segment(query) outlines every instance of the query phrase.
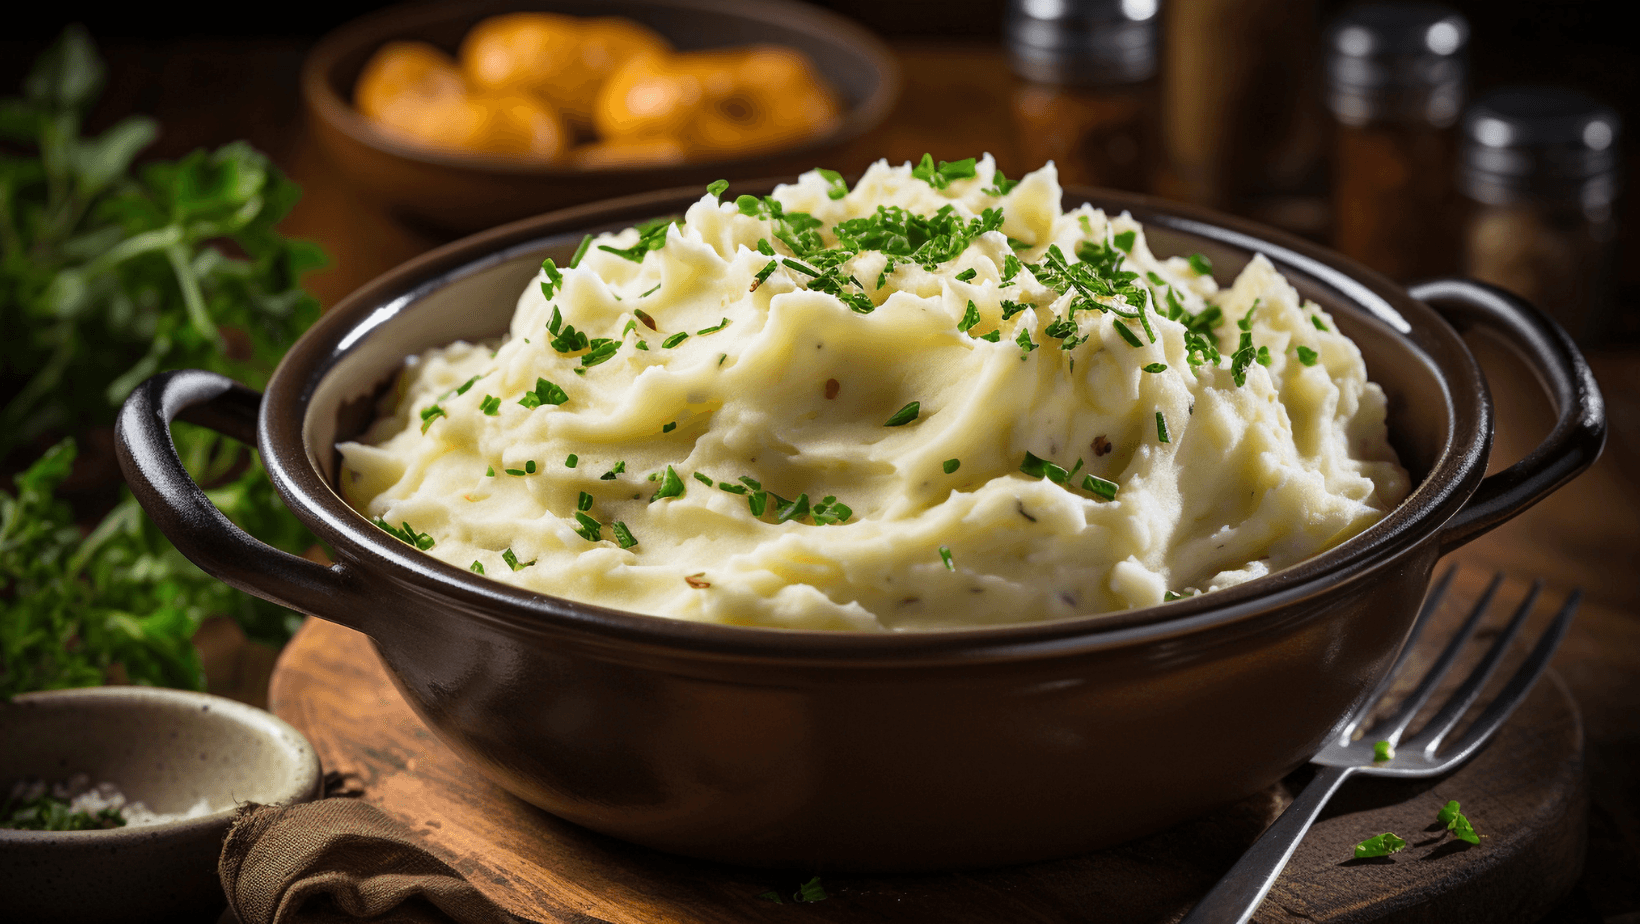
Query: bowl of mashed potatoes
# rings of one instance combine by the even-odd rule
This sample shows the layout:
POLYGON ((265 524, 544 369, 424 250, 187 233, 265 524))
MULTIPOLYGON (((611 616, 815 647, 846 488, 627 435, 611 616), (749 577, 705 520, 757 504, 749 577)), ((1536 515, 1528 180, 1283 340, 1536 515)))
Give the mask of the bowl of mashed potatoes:
POLYGON ((264 397, 205 372, 163 373, 134 392, 118 425, 122 461, 139 499, 186 554, 229 583, 369 634, 408 702, 454 750, 515 794, 573 822, 653 847, 732 863, 882 870, 944 869, 1058 857, 1127 839, 1257 791, 1301 763, 1392 663, 1440 554, 1503 521, 1592 463, 1604 436, 1598 393, 1571 341, 1528 305, 1477 284, 1451 279, 1409 293, 1334 254, 1233 219, 1132 195, 1067 196, 1051 166, 1011 181, 987 159, 874 166, 854 182, 818 169, 793 182, 640 196, 509 225, 433 252, 375 281, 325 316, 283 362, 264 397), (277 553, 227 524, 174 462, 167 421, 181 414, 257 441, 281 495, 337 554, 329 568, 277 553), (1539 451, 1501 474, 1483 479, 1491 432, 1486 385, 1453 325, 1495 330, 1533 358, 1561 414, 1539 451))

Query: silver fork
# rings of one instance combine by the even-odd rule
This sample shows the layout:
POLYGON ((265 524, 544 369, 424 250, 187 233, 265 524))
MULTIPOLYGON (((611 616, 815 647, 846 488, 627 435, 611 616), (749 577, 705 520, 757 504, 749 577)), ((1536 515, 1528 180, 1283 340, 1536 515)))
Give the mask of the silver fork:
POLYGON ((1481 622, 1503 578, 1496 574, 1460 628, 1413 691, 1390 715, 1372 726, 1370 734, 1352 739, 1403 671, 1421 632, 1428 626, 1455 573, 1455 567, 1448 570, 1428 596, 1396 663, 1370 697, 1355 711, 1339 734, 1311 759, 1318 771, 1285 811, 1178 924, 1243 924, 1250 919, 1330 797, 1353 774, 1407 778, 1430 777, 1450 771, 1477 753, 1529 692, 1567 631, 1582 593, 1574 590, 1516 672, 1459 739, 1438 754, 1448 737, 1474 703, 1537 602, 1542 582, 1537 580, 1502 632, 1471 673, 1421 729, 1403 742, 1408 726, 1427 703, 1481 622), (1395 750, 1391 761, 1375 764, 1374 742, 1387 739, 1395 750))

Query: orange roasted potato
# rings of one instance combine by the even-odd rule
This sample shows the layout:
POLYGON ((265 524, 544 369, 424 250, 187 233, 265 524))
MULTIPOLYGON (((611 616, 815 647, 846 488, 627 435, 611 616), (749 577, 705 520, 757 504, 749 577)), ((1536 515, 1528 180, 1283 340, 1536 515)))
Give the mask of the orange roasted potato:
POLYGON ((361 113, 372 119, 383 120, 389 111, 408 101, 431 101, 465 92, 461 72, 449 55, 427 42, 395 41, 383 45, 366 63, 355 86, 355 104, 361 113))
POLYGON ((605 83, 594 113, 594 124, 601 138, 631 141, 642 138, 668 137, 678 139, 693 156, 718 157, 759 153, 784 147, 829 130, 837 119, 840 106, 805 55, 780 46, 754 46, 748 49, 640 55, 631 59, 605 83))
POLYGON ((486 18, 471 29, 460 47, 461 68, 472 86, 495 91, 527 91, 551 101, 572 124, 584 128, 591 124, 593 109, 601 84, 619 67, 638 53, 667 51, 671 47, 660 35, 637 23, 616 17, 584 19, 548 13, 514 13, 486 18))

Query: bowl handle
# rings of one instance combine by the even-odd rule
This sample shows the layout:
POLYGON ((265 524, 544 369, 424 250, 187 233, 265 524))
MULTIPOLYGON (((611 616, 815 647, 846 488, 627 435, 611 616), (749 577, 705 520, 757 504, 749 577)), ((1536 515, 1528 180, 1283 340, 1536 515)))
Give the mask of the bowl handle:
POLYGON ((1461 333, 1478 327, 1496 333, 1530 365, 1553 404, 1557 419, 1554 428, 1534 450, 1510 467, 1485 477, 1461 510, 1446 523, 1439 541, 1443 555, 1519 514, 1592 465, 1605 443, 1607 425, 1603 399, 1592 373, 1574 342, 1556 322, 1522 299, 1498 287, 1466 278, 1441 278, 1410 286, 1409 295, 1430 305, 1461 333))
POLYGON ((115 424, 116 452, 124 477, 142 507, 177 549, 202 569, 230 586, 300 612, 316 614, 364 632, 352 617, 372 611, 365 593, 358 589, 353 570, 340 563, 327 567, 270 546, 247 534, 221 513, 183 467, 171 437, 170 422, 179 417, 255 447, 261 394, 219 374, 201 370, 180 370, 157 374, 138 385, 123 404, 115 424))

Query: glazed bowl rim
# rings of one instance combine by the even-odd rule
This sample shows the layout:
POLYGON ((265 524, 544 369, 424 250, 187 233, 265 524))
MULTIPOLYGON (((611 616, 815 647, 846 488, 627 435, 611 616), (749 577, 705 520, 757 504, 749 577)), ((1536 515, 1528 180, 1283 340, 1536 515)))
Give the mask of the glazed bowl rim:
MULTIPOLYGON (((1245 253, 1264 253, 1289 279, 1295 271, 1341 293, 1354 313, 1392 328, 1409 357, 1425 361, 1443 391, 1448 434, 1423 476, 1389 514, 1350 540, 1286 568, 1236 586, 1154 606, 1110 613, 1002 625, 876 633, 725 625, 637 613, 541 594, 473 574, 408 547, 348 506, 309 458, 305 440, 309 400, 318 382, 359 342, 442 285, 589 229, 674 212, 699 198, 700 190, 690 187, 630 196, 553 212, 472 235, 417 257, 376 278, 333 307, 291 348, 269 382, 258 420, 258 442, 271 481, 293 511, 349 565, 415 600, 434 596, 443 607, 515 635, 570 634, 612 646, 717 658, 868 665, 965 663, 1015 659, 1158 642, 1241 624, 1357 582, 1439 536, 1440 527, 1464 504, 1483 476, 1491 440, 1491 403, 1478 367, 1456 332, 1437 313, 1382 276, 1320 246, 1247 221, 1142 195, 1104 190, 1066 190, 1066 197, 1116 211, 1245 253)), ((734 184, 726 195, 769 188, 776 180, 734 184)))
MULTIPOLYGON (((217 695, 199 691, 136 685, 112 685, 27 692, 13 697, 11 702, 26 707, 43 702, 55 705, 66 700, 73 709, 114 711, 143 709, 160 702, 163 708, 204 708, 270 742, 285 756, 293 771, 278 796, 267 804, 289 804, 318 796, 323 771, 315 748, 300 731, 269 711, 217 695), (298 769, 305 763, 312 773, 300 773, 303 783, 298 787, 298 769)), ((239 801, 220 809, 194 818, 82 831, 42 831, 0 828, 0 848, 54 849, 60 847, 106 849, 158 840, 186 839, 220 832, 240 808, 239 801)))
POLYGON ((730 0, 641 0, 651 6, 692 9, 703 14, 727 11, 765 22, 800 20, 823 26, 840 48, 845 46, 871 60, 882 77, 868 97, 845 109, 833 130, 791 146, 752 154, 658 165, 623 165, 589 168, 477 153, 463 153, 414 144, 379 130, 332 85, 330 75, 341 58, 363 45, 391 41, 409 25, 419 25, 464 15, 464 8, 447 0, 420 0, 375 11, 350 20, 321 38, 302 61, 300 90, 312 114, 355 142, 396 158, 438 168, 569 181, 589 176, 633 178, 633 182, 682 169, 701 170, 720 169, 730 176, 773 157, 798 157, 852 141, 883 121, 898 98, 901 81, 899 63, 883 41, 855 22, 830 11, 787 0, 766 0, 750 6, 730 0))

